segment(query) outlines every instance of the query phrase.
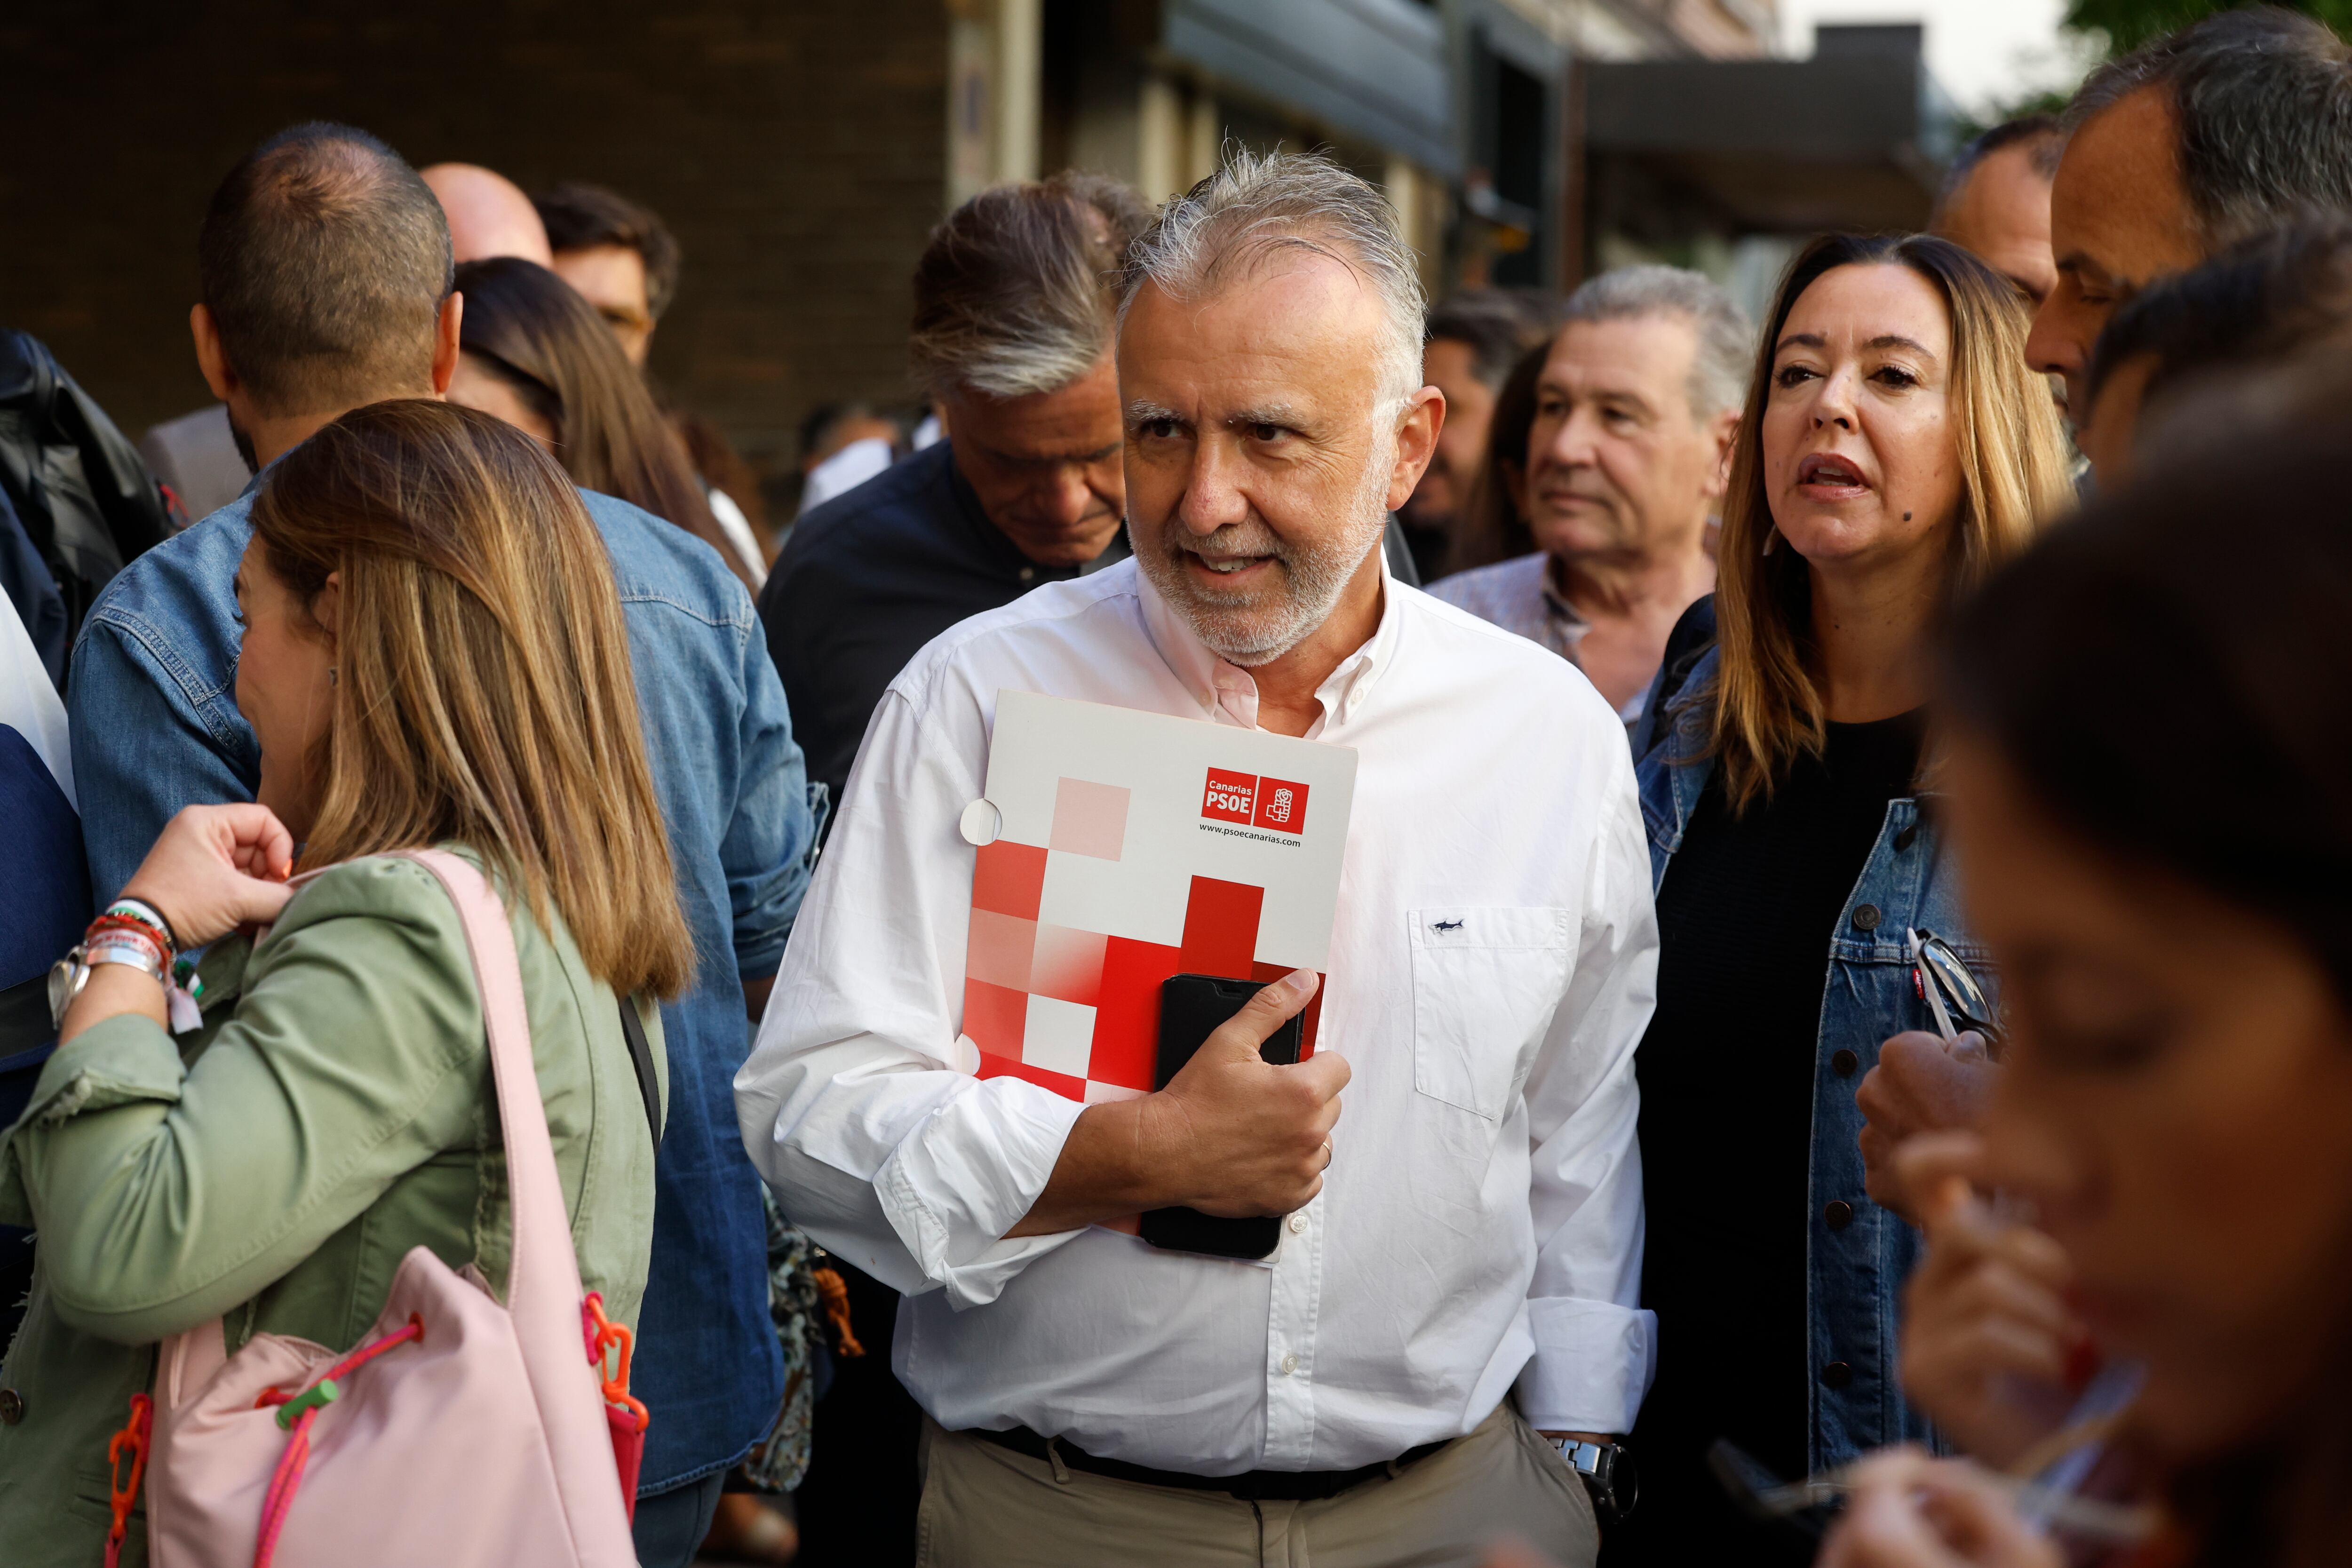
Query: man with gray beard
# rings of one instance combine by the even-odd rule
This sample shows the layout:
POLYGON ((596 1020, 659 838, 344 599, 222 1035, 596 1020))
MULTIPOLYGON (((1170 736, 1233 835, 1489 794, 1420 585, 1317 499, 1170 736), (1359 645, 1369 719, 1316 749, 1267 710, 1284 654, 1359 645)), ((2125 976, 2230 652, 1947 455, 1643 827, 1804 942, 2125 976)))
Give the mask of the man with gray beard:
POLYGON ((1423 308, 1415 259, 1380 194, 1321 158, 1244 156, 1164 210, 1128 253, 1115 348, 1132 561, 1041 590, 939 637, 897 678, 876 713, 737 1097, 745 1142, 788 1212, 824 1245, 905 1293, 894 1366, 926 1413, 922 1520, 929 1560, 946 1563, 1315 1561, 1321 1568, 1472 1559, 1493 1532, 1516 1531, 1571 1565, 1593 1562, 1599 1524, 1631 1502, 1617 1448, 1650 1380, 1653 1322, 1638 1307, 1643 1228, 1632 1054, 1652 1012, 1656 939, 1630 761, 1613 712, 1572 665, 1393 580, 1379 548, 1387 512, 1413 490, 1443 425, 1444 395, 1419 377, 1423 308), (998 692, 1012 688, 1353 747, 1360 757, 1316 1053, 1297 1065, 1268 1065, 1258 1047, 1315 994, 1306 970, 1265 986, 1158 1092, 1084 1103, 1015 1073, 977 1078, 961 1043, 974 857, 957 824, 982 789, 998 692), (1276 1253, 1257 1264, 1158 1249, 1114 1227, 1177 1205, 1224 1216, 1285 1215, 1276 1253))

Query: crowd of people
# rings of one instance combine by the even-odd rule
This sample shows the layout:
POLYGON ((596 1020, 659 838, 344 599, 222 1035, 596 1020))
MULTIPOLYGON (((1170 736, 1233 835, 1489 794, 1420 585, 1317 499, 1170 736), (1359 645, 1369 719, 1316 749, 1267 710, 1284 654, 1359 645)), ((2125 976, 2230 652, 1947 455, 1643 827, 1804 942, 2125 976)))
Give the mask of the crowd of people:
POLYGON ((2261 6, 2222 13, 2099 68, 2063 114, 1996 127, 1956 158, 1926 234, 1823 235, 1797 251, 1758 322, 1700 273, 1655 264, 1602 272, 1566 297, 1475 289, 1434 303, 1387 199, 1327 158, 1243 153, 1157 210, 1114 179, 1074 173, 983 192, 940 224, 914 274, 910 359, 924 418, 830 405, 805 429, 807 500, 776 552, 741 459, 644 376, 680 256, 650 210, 578 183, 531 197, 487 168, 410 165, 364 130, 314 122, 264 142, 224 178, 198 234, 194 353, 220 406, 128 444, 37 343, 10 340, 68 447, 28 489, 0 462, 0 1540, 30 1568, 157 1561, 937 1563, 1825 1564, 1830 1568, 2301 1567, 2352 1559, 2352 50, 2316 20, 2261 6), (1328 969, 1266 981, 1160 1089, 1070 1097, 1024 1074, 973 1072, 964 1017, 976 852, 965 827, 1008 689, 1350 747, 1358 767, 1328 969), (1133 1217, 1171 1207, 1281 1221, 1259 1262, 1152 1247, 1133 1217), (495 1390, 518 1409, 495 1433, 434 1415, 495 1390), (1265 1042, 1311 1009, 1317 1049, 1276 1063, 1265 1042), (561 1198, 570 1247, 521 1219, 561 1198))

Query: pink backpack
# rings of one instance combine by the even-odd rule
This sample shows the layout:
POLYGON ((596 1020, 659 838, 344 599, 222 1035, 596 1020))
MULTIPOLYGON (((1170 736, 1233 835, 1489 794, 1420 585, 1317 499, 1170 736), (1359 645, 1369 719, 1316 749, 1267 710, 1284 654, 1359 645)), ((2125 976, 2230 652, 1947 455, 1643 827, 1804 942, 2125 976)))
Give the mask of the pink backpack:
POLYGON ((456 1568, 635 1568, 629 1509, 607 1413, 595 1328, 602 1308, 583 1295, 532 1056, 512 931, 497 893, 477 869, 446 851, 409 853, 440 880, 461 913, 487 1025, 511 1193, 512 1262, 505 1306, 474 1268, 455 1272, 422 1245, 405 1255, 374 1329, 346 1354, 289 1337, 258 1334, 230 1358, 218 1320, 164 1342, 158 1360, 146 1500, 152 1558, 157 1568, 343 1568, 423 1564, 456 1568))

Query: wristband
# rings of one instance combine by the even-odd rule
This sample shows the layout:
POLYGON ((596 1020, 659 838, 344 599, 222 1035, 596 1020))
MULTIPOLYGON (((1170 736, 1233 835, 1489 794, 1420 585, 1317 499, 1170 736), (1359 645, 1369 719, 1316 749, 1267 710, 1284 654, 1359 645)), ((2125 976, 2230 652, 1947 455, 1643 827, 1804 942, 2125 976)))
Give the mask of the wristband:
POLYGON ((136 968, 169 989, 171 968, 152 939, 143 933, 134 936, 127 931, 114 931, 93 937, 82 946, 83 962, 91 969, 102 964, 118 964, 136 968))
POLYGON ((161 970, 166 974, 170 973, 176 955, 169 944, 144 923, 120 917, 102 916, 89 927, 83 938, 83 945, 93 948, 102 942, 135 943, 152 952, 161 970))
POLYGON ((61 1026, 66 1012, 86 985, 90 973, 100 964, 117 963, 140 970, 164 988, 168 1027, 174 1034, 185 1034, 201 1026, 202 1017, 197 999, 203 991, 193 957, 175 956, 163 939, 142 921, 101 916, 80 943, 51 970, 48 987, 52 1023, 61 1026))
POLYGON ((175 952, 182 945, 171 925, 155 906, 143 900, 126 897, 118 899, 104 910, 101 919, 118 918, 134 921, 151 929, 175 952))

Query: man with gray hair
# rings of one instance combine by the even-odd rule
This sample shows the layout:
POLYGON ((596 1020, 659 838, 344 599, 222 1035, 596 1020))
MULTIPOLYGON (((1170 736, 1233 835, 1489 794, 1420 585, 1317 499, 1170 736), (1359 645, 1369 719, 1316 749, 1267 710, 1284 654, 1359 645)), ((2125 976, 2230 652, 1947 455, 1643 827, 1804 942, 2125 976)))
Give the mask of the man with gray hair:
POLYGON ((1614 269, 1585 283, 1571 298, 1517 427, 1498 421, 1489 462, 1500 489, 1535 537, 1537 552, 1440 580, 1432 593, 1575 662, 1628 723, 1636 721, 1677 619, 1715 585, 1712 522, 1726 487, 1729 455, 1754 355, 1753 330, 1726 291, 1698 273, 1659 265, 1614 269))
POLYGON ((1132 562, 1046 587, 934 641, 890 686, 875 717, 738 1096, 744 1139, 788 1213, 824 1246, 903 1291, 895 1370, 925 1410, 923 1522, 929 1561, 956 1563, 1315 1562, 1323 1568, 1473 1559, 1491 1531, 1517 1531, 1571 1565, 1593 1563, 1601 1518, 1629 1502, 1616 1449, 1650 1379, 1652 1320, 1637 1307, 1643 1231, 1633 1052, 1653 1009, 1656 938, 1630 760, 1614 716, 1574 667, 1394 580, 1380 546, 1388 515, 1421 478, 1444 416, 1443 394, 1420 383, 1423 306, 1415 259, 1381 194, 1322 158, 1244 155, 1162 211, 1122 269, 1116 357, 1132 562), (1273 1066, 1260 1046, 1318 993, 1307 970, 1265 985, 1155 1092, 1083 1093, 1041 1070, 979 1072, 964 1032, 976 854, 959 826, 984 779, 999 692, 1010 688, 1352 747, 1359 765, 1313 1055, 1273 1066), (1139 1214, 1179 1205, 1224 1216, 1284 1216, 1274 1254, 1255 1264, 1154 1247, 1134 1234, 1139 1214))
POLYGON ((940 408, 947 437, 801 518, 758 603, 811 773, 839 798, 875 704, 911 656, 955 622, 1006 604, 1043 583, 1072 578, 1119 559, 1124 493, 1119 464, 1122 437, 1110 343, 1114 302, 1107 282, 1149 212, 1132 189, 1104 176, 1066 173, 1045 182, 996 186, 964 203, 935 229, 916 269, 910 358, 916 378, 940 408))

